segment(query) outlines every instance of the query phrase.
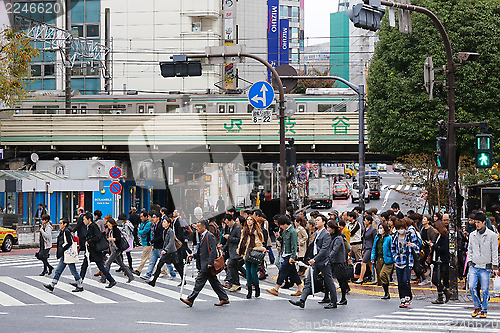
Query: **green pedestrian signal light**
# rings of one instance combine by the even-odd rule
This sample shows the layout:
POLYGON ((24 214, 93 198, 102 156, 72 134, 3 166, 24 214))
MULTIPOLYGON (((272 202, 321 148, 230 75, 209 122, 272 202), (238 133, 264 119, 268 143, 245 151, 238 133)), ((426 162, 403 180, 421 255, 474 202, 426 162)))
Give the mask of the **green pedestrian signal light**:
POLYGON ((475 164, 476 168, 491 168, 493 164, 492 134, 477 134, 475 141, 475 164))

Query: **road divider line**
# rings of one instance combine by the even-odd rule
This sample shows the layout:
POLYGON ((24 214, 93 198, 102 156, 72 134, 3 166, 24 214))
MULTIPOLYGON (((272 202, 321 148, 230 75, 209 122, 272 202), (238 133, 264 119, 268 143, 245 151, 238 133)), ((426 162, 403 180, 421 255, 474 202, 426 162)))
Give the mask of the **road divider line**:
POLYGON ((279 333, 288 333, 293 332, 288 330, 283 330, 265 329, 247 328, 236 328, 236 330, 250 331, 261 332, 279 333))
POLYGON ((26 293, 31 296, 36 298, 48 304, 53 305, 68 305, 73 303, 52 294, 47 291, 38 288, 23 282, 17 280, 10 277, 4 276, 0 277, 0 281, 14 288, 26 293))
POLYGON ((137 321, 136 324, 142 324, 157 325, 174 326, 188 326, 188 324, 182 323, 175 323, 157 322, 141 321, 137 321))
POLYGON ((93 320, 96 318, 84 317, 80 317, 64 316, 48 315, 44 317, 46 318, 63 319, 81 320, 93 320))

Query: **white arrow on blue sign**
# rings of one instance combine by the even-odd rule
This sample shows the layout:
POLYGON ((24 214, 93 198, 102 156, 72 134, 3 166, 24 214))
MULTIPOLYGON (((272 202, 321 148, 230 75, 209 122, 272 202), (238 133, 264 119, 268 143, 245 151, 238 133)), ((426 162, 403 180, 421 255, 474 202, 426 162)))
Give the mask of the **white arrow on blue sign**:
POLYGON ((257 109, 265 109, 269 107, 272 103, 274 99, 274 91, 271 85, 264 81, 259 81, 252 85, 253 86, 249 89, 248 96, 249 101, 252 106, 257 109))

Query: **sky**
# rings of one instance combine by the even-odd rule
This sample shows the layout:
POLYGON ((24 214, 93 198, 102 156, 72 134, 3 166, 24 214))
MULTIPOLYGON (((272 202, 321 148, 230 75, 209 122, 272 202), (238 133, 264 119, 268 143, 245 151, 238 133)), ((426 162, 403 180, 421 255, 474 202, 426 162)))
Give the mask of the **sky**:
POLYGON ((306 39, 305 44, 306 46, 328 42, 329 32, 330 13, 337 11, 338 4, 338 0, 305 0, 304 7, 305 11, 304 24, 304 31, 306 39), (324 38, 317 38, 322 37, 324 38))

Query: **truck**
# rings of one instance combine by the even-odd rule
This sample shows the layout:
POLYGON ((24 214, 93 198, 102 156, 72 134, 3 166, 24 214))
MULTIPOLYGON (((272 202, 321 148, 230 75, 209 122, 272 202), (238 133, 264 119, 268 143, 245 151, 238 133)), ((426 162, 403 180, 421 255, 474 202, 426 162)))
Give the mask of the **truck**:
POLYGON ((378 171, 368 171, 366 172, 365 173, 365 182, 369 183, 370 189, 370 198, 373 199, 380 199, 381 183, 381 178, 378 171))
POLYGON ((345 164, 344 167, 344 174, 349 178, 355 178, 357 174, 357 171, 354 164, 345 164))
POLYGON ((311 208, 323 207, 328 208, 332 208, 332 197, 331 180, 328 178, 314 178, 309 180, 308 189, 308 201, 311 208))

